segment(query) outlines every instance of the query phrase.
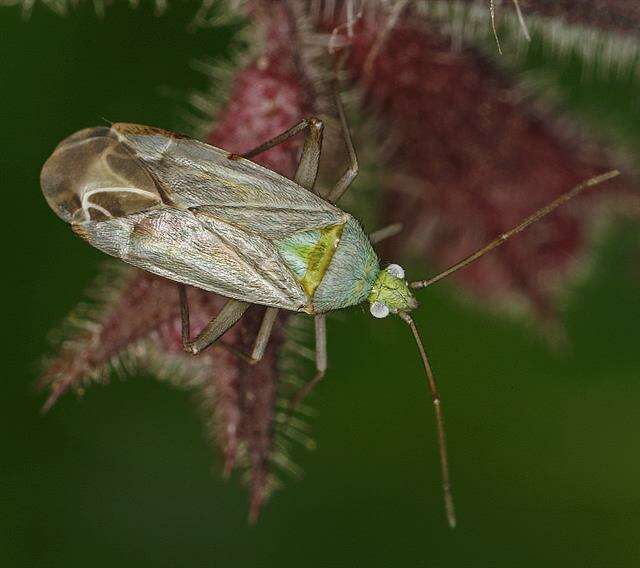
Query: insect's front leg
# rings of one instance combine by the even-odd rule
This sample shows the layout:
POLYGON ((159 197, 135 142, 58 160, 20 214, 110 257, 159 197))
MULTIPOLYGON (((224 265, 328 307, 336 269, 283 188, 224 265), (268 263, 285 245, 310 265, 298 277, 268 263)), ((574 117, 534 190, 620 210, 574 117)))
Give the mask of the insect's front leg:
POLYGON ((395 223, 386 226, 369 234, 368 237, 371 244, 376 244, 391 237, 395 236, 401 232, 403 228, 403 223, 395 223))
POLYGON ((196 355, 211 345, 238 321, 251 304, 232 299, 228 300, 222 309, 192 341, 190 338, 190 321, 186 286, 182 284, 178 284, 181 308, 182 340, 183 347, 185 351, 191 354, 196 355))
POLYGON ((268 307, 265 312, 254 345, 249 361, 250 364, 257 364, 262 358, 271 335, 279 310, 278 308, 268 307))
POLYGON ((295 394, 290 405, 290 411, 294 410, 325 376, 327 365, 327 350, 326 327, 326 316, 323 314, 315 315, 316 363, 316 373, 312 379, 295 394))

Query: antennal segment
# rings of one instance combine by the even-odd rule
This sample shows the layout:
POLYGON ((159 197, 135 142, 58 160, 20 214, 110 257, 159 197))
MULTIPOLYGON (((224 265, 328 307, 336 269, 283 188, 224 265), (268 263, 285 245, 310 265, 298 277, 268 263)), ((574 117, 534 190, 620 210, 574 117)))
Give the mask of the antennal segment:
POLYGON ((582 192, 586 189, 597 185, 616 177, 621 173, 617 170, 613 170, 603 174, 589 179, 571 189, 523 220, 516 226, 501 235, 483 247, 439 274, 426 280, 415 281, 410 283, 410 288, 423 288, 431 285, 450 275, 473 262, 499 246, 515 235, 521 232, 530 225, 544 217, 582 192))
POLYGON ((437 429, 439 454, 441 468, 443 495, 446 514, 449 526, 454 529, 457 523, 451 487, 444 422, 441 401, 434 376, 418 330, 411 316, 405 312, 399 311, 398 315, 408 325, 412 332, 418 348, 425 371, 429 388, 431 393, 435 414, 437 429))

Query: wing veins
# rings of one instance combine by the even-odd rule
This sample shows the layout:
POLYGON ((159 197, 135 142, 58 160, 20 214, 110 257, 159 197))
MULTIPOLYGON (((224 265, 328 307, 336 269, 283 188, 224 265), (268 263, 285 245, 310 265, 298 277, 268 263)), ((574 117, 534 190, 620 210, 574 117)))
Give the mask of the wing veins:
MULTIPOLYGON (((279 282, 273 280, 270 276, 266 274, 262 268, 258 266, 252 258, 245 255, 242 252, 236 245, 225 238, 220 234, 216 232, 215 233, 199 220, 198 221, 205 229, 213 234, 224 244, 236 252, 237 256, 248 266, 253 269, 256 273, 276 291, 283 293, 286 297, 290 297, 286 287, 281 286, 279 282)), ((232 227, 240 232, 250 235, 254 234, 225 221, 216 218, 220 223, 232 227)), ((285 262, 283 264, 289 273, 290 271, 285 262)), ((267 239, 263 239, 270 244, 272 243, 267 239)), ((293 274, 292 275, 293 280, 296 281, 296 280, 293 274)), ((280 255, 275 251, 278 256, 280 255)))
POLYGON ((294 208, 290 206, 284 205, 280 206, 276 205, 271 205, 267 206, 263 204, 251 203, 232 203, 229 202, 225 203, 204 205, 204 207, 216 207, 214 206, 226 207, 234 209, 244 209, 259 210, 276 211, 280 212, 282 211, 307 213, 310 212, 322 212, 322 210, 316 207, 298 207, 294 208))

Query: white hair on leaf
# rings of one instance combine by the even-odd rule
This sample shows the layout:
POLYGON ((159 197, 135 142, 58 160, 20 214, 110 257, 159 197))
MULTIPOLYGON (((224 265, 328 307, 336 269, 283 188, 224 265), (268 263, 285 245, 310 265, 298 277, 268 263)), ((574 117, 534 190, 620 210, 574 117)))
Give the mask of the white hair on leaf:
POLYGON ((390 312, 389 307, 383 303, 378 301, 376 301, 371 304, 370 309, 371 314, 375 317, 380 319, 388 316, 390 312))

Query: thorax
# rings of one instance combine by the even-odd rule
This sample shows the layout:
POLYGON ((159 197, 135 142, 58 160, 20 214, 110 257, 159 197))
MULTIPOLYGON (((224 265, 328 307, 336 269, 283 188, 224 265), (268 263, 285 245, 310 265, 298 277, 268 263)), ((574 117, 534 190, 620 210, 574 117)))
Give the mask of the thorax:
POLYGON ((368 296, 379 272, 379 262, 376 254, 361 226, 353 217, 347 214, 345 222, 320 229, 300 232, 274 242, 284 260, 304 290, 309 300, 306 312, 322 313, 358 304, 364 301, 368 296))

